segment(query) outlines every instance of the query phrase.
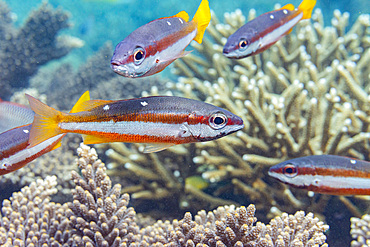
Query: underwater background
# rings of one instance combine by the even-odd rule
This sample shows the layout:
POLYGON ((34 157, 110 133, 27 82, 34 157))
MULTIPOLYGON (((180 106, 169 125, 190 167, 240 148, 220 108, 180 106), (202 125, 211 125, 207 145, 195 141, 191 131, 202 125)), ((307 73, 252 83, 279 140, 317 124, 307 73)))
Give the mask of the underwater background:
MULTIPOLYGON (((87 244, 83 236, 92 221, 102 225, 100 218, 85 214, 82 205, 92 203, 80 194, 87 191, 95 197, 95 191, 82 182, 111 183, 107 194, 121 200, 114 212, 124 207, 127 231, 116 233, 127 243, 138 242, 138 238, 148 240, 150 233, 174 227, 154 221, 180 219, 190 225, 188 212, 195 216, 199 210, 211 211, 223 205, 247 206, 254 203, 258 221, 275 226, 269 220, 281 215, 283 224, 293 230, 302 215, 294 213, 300 210, 313 213, 317 220, 310 219, 318 240, 326 229, 323 224, 331 226, 325 233, 329 246, 362 246, 369 238, 370 218, 366 215, 370 209, 370 198, 366 196, 343 197, 309 193, 280 184, 267 176, 267 168, 282 161, 306 155, 328 153, 370 160, 370 16, 370 0, 340 1, 318 0, 311 20, 300 22, 290 34, 262 54, 241 60, 232 60, 222 57, 222 46, 229 35, 249 19, 289 3, 297 6, 300 2, 281 2, 274 0, 232 1, 210 0, 210 7, 214 12, 202 45, 192 43, 186 50, 195 50, 189 55, 176 61, 162 72, 150 77, 139 79, 123 78, 110 70, 110 61, 115 45, 138 27, 158 18, 171 16, 184 9, 192 18, 201 1, 105 0, 31 1, 0 1, 0 98, 26 104, 25 92, 60 110, 68 111, 83 92, 90 89, 92 99, 120 99, 153 95, 176 95, 201 100, 225 108, 242 117, 246 126, 243 132, 212 142, 182 145, 155 154, 142 154, 140 145, 118 143, 93 145, 103 164, 96 164, 97 157, 88 147, 79 147, 80 163, 76 164, 76 150, 82 140, 79 135, 68 135, 63 141, 63 147, 39 158, 20 170, 1 177, 0 186, 3 218, 0 222, 0 243, 4 244, 13 235, 5 233, 15 225, 16 212, 24 212, 22 197, 38 205, 41 216, 45 210, 51 218, 59 221, 45 231, 51 236, 44 241, 52 247, 58 239, 60 246, 70 237, 67 225, 77 226, 80 239, 75 242, 87 244), (290 223, 285 225, 283 212, 292 214, 290 223), (81 171, 88 170, 95 176, 89 177, 81 171), (23 188, 22 194, 11 194, 23 188), (137 232, 145 227, 142 236, 137 232), (84 218, 86 225, 77 220, 84 218), (120 184, 122 188, 117 188, 112 184, 120 184), (69 222, 62 225, 63 219, 69 222)), ((225 208, 215 212, 213 217, 220 220, 226 218, 224 211, 234 213, 234 221, 240 220, 235 213, 242 215, 242 210, 225 208)), ((95 233, 88 232, 88 236, 93 246, 104 246, 95 233)), ((100 234, 111 247, 114 241, 108 230, 100 234)), ((298 246, 290 239, 285 246, 298 246)), ((234 242, 229 240, 227 246, 234 246, 234 242)), ((253 210, 248 206, 248 218, 253 210)), ((202 228, 197 228, 197 234, 202 234, 202 228)), ((191 236, 184 238, 196 242, 191 236)), ((29 233, 25 224, 23 230, 29 233)))

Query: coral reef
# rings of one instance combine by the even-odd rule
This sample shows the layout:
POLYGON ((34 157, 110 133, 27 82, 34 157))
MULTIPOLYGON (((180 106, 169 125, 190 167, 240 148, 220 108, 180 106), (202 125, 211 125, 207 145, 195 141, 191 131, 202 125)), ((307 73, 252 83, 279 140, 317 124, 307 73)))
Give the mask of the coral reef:
POLYGON ((69 27, 68 21, 69 15, 65 12, 58 9, 56 10, 46 3, 44 3, 36 10, 32 12, 22 27, 16 29, 13 25, 10 11, 5 2, 0 1, 0 60, 0 79, 2 91, 0 97, 7 99, 12 91, 20 87, 25 87, 29 85, 29 77, 35 73, 41 65, 43 65, 52 60, 58 59, 69 53, 72 49, 83 45, 82 41, 76 38, 68 36, 57 36, 61 30, 69 27))
POLYGON ((302 210, 293 215, 284 214, 272 220, 266 225, 257 221, 255 215, 255 206, 241 207, 230 206, 220 207, 212 212, 200 211, 192 221, 191 213, 186 213, 184 219, 164 222, 160 220, 153 224, 140 229, 136 223, 135 212, 133 208, 128 208, 129 196, 121 193, 121 186, 117 184, 112 186, 112 182, 107 174, 105 165, 98 159, 95 150, 82 144, 78 151, 80 158, 77 160, 82 173, 71 172, 76 185, 72 193, 74 198, 72 202, 61 205, 50 201, 50 195, 57 193, 55 176, 40 179, 23 188, 20 192, 15 192, 9 200, 4 200, 1 211, 0 228, 0 245, 5 246, 130 246, 194 246, 198 244, 211 247, 220 246, 303 246, 307 247, 316 246, 327 246, 324 232, 329 228, 311 213, 305 214, 302 210))
POLYGON ((370 246, 370 236, 369 232, 370 226, 370 215, 366 214, 361 217, 361 220, 360 218, 352 217, 351 220, 351 234, 353 239, 356 239, 351 242, 351 247, 359 247, 370 246))
MULTIPOLYGON (((240 10, 225 14, 225 23, 221 23, 214 13, 207 31, 210 38, 205 38, 202 45, 192 44, 196 51, 174 62, 173 72, 180 76, 177 82, 167 84, 174 94, 205 101, 232 111, 242 117, 246 127, 235 135, 223 138, 216 141, 179 146, 156 154, 146 155, 139 152, 140 148, 135 145, 109 144, 102 147, 109 150, 104 153, 111 158, 108 165, 112 170, 109 174, 119 176, 129 182, 125 187, 126 192, 132 193, 133 202, 137 208, 140 203, 155 201, 160 209, 164 198, 172 206, 180 199, 177 206, 180 210, 195 207, 210 208, 227 203, 242 204, 255 203, 259 218, 271 218, 282 211, 293 212, 299 209, 311 210, 318 214, 323 214, 330 200, 328 196, 314 194, 290 188, 271 180, 267 174, 268 167, 285 160, 301 156, 326 153, 350 156, 365 159, 370 159, 369 88, 370 67, 365 65, 369 62, 370 46, 369 32, 370 22, 370 15, 360 15, 352 27, 347 27, 349 15, 335 10, 331 26, 324 27, 322 12, 316 9, 311 20, 299 22, 295 30, 272 47, 259 55, 239 60, 231 60, 222 56, 222 48, 227 36, 257 14, 252 9, 247 19, 240 10), (186 178, 194 175, 210 181, 210 186, 202 191, 191 184, 186 184, 186 178)), ((351 210, 351 201, 344 204, 351 210)), ((153 90, 148 93, 154 96, 157 91, 153 90)))

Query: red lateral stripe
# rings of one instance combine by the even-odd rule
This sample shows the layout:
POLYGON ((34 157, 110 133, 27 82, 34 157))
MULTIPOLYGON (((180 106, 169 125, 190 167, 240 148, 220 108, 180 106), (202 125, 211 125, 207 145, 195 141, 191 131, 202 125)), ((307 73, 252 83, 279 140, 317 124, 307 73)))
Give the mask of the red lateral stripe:
POLYGON ((311 191, 324 194, 337 195, 370 195, 370 188, 339 188, 326 186, 316 187, 318 186, 309 185, 311 186, 307 186, 303 189, 307 189, 311 191))
POLYGON ((10 147, 9 149, 5 150, 4 149, 2 153, 1 154, 1 159, 7 158, 24 149, 28 146, 28 140, 27 140, 23 142, 18 144, 18 145, 10 147))
POLYGON ((175 32, 170 35, 164 37, 160 40, 157 43, 157 47, 156 47, 158 52, 161 52, 181 39, 187 35, 192 32, 196 29, 196 24, 192 21, 185 24, 183 29, 181 29, 175 32))
POLYGON ((328 168, 318 167, 312 168, 304 167, 300 167, 299 170, 299 175, 314 175, 328 176, 339 177, 351 177, 366 178, 370 178, 370 174, 368 172, 357 170, 350 169, 336 168, 328 168))
MULTIPOLYGON (((255 42, 256 41, 270 33, 280 27, 284 25, 291 20, 301 13, 301 11, 295 11, 295 12, 291 14, 286 16, 287 17, 281 20, 281 21, 274 24, 275 25, 267 26, 261 33, 260 31, 259 35, 253 35, 255 36, 251 39, 251 43, 255 42)), ((272 15, 277 11, 272 11, 265 14, 266 15, 272 15)), ((286 33, 282 33, 281 36, 282 36, 286 33)), ((266 48, 266 49, 270 47, 270 46, 266 48)), ((280 11, 279 9, 278 11, 280 11)), ((289 32, 288 30, 287 32, 289 32)))
POLYGON ((129 113, 117 116, 108 116, 104 117, 100 116, 77 115, 75 114, 71 115, 67 115, 67 117, 61 121, 64 122, 104 122, 112 120, 115 122, 131 121, 150 122, 158 123, 175 124, 181 124, 187 121, 189 125, 196 124, 203 122, 205 118, 201 116, 189 116, 189 114, 179 114, 167 113, 163 114, 153 113, 144 113, 146 114, 138 113, 129 113))

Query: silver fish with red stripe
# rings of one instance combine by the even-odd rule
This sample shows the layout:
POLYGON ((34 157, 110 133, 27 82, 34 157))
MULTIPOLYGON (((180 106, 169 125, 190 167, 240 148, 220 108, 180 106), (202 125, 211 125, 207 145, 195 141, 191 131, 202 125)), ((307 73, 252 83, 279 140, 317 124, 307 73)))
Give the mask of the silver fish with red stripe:
POLYGON ((271 167, 268 174, 274 178, 293 187, 304 189, 319 193, 338 195, 370 195, 370 162, 347 157, 332 155, 313 155, 315 156, 310 156, 298 158, 286 161, 271 167))
POLYGON ((187 13, 183 11, 174 16, 157 19, 138 28, 116 46, 111 62, 111 67, 113 71, 123 76, 132 78, 152 75, 161 71, 171 63, 178 58, 184 56, 188 53, 184 51, 193 39, 201 44, 205 30, 209 23, 211 18, 210 10, 208 0, 202 0, 202 1, 192 21, 188 21, 189 17, 187 13))
MULTIPOLYGON (((6 131, 0 134, 0 175, 3 175, 12 172, 21 168, 33 160, 50 151, 60 147, 61 141, 65 134, 60 134, 47 139, 31 147, 29 144, 30 132, 32 128, 32 124, 26 124, 28 125, 19 126, 6 131)), ((1 104, 7 104, 2 108, 0 103, 1 113, 7 116, 7 118, 0 116, 0 125, 9 126, 18 121, 25 122, 29 122, 29 117, 34 115, 33 111, 25 106, 5 101, 1 104), (14 118, 18 118, 19 116, 22 120, 10 121, 14 118), (25 114, 25 116, 20 116, 19 112, 25 114)), ((89 100, 89 94, 84 94, 79 100, 77 104, 78 105, 83 101, 89 100)), ((73 112, 75 108, 70 111, 73 112)))
POLYGON ((266 13, 259 16, 244 25, 240 28, 228 38, 223 50, 223 53, 226 57, 236 59, 244 58, 250 56, 260 53, 267 49, 274 44, 284 36, 292 31, 293 27, 301 20, 311 18, 311 14, 317 0, 303 0, 299 7, 295 9, 292 4, 288 4, 277 10, 266 13))
POLYGON ((147 143, 144 152, 156 152, 177 144, 208 141, 220 138, 242 129, 244 126, 241 118, 226 110, 200 101, 172 96, 156 96, 124 100, 91 100, 74 105, 75 113, 68 114, 60 112, 48 106, 28 95, 30 106, 36 113, 30 135, 30 147, 34 146, 54 136, 65 133, 76 133, 83 134, 85 144, 90 144, 114 142, 147 143))

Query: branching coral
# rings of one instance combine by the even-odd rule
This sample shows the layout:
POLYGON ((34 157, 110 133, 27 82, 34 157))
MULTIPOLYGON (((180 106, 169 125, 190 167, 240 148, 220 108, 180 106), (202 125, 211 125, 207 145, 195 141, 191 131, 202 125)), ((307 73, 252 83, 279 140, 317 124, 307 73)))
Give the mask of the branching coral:
POLYGON ((351 242, 351 246, 354 247, 359 247, 370 246, 370 215, 367 214, 363 216, 362 215, 361 219, 355 217, 351 218, 351 234, 353 239, 356 239, 351 242))
POLYGON ((55 10, 46 3, 42 4, 40 8, 32 12, 22 27, 18 29, 13 27, 10 12, 5 2, 0 1, 0 59, 0 81, 3 89, 0 96, 3 98, 8 98, 12 87, 24 87, 28 85, 28 78, 34 74, 40 66, 54 59, 61 58, 74 48, 82 46, 82 41, 76 38, 67 36, 57 36, 59 31, 69 27, 68 20, 69 16, 66 12, 59 10, 55 10))
POLYGON ((241 207, 229 206, 221 207, 207 214, 204 210, 199 212, 193 221, 190 213, 186 213, 183 219, 170 222, 158 221, 154 224, 141 229, 136 224, 135 212, 133 208, 127 208, 129 197, 126 193, 121 195, 121 186, 117 184, 113 186, 110 179, 107 175, 105 165, 98 159, 94 149, 82 145, 78 150, 80 156, 78 163, 82 174, 72 173, 76 186, 72 193, 74 197, 74 201, 62 205, 50 202, 50 196, 55 193, 56 177, 48 177, 44 180, 38 180, 19 192, 14 193, 10 200, 5 200, 1 211, 0 228, 0 245, 5 246, 130 246, 194 246, 198 244, 205 246, 259 246, 263 247, 286 246, 325 246, 326 237, 323 233, 329 228, 310 213, 306 215, 301 210, 294 215, 283 214, 270 221, 268 225, 258 222, 255 216, 255 206, 241 207))
POLYGON ((75 182, 76 186, 73 192, 73 202, 68 204, 70 209, 67 214, 76 232, 73 237, 74 243, 78 246, 122 246, 119 244, 124 243, 128 246, 132 240, 133 236, 139 231, 134 221, 135 211, 131 208, 127 208, 129 200, 128 194, 121 195, 121 185, 117 184, 113 186, 110 179, 107 175, 105 165, 99 160, 95 151, 82 144, 78 151, 81 158, 78 161, 82 176, 73 171, 72 176, 75 182))

